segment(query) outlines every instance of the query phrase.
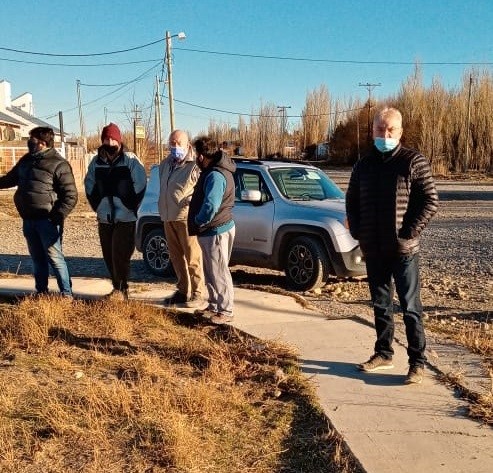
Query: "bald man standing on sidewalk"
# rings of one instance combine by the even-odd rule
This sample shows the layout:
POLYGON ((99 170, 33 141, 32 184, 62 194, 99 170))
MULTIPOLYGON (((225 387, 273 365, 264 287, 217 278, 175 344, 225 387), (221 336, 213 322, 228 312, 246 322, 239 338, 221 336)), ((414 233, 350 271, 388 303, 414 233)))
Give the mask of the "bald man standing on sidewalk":
POLYGON ((420 293, 419 256, 421 234, 437 210, 438 196, 428 160, 416 150, 404 147, 401 143, 403 132, 401 111, 387 106, 376 113, 373 123, 374 145, 367 155, 358 161, 353 168, 346 196, 346 209, 351 235, 358 240, 366 262, 369 288, 373 306, 377 338, 374 348, 374 353, 369 360, 358 365, 359 370, 371 372, 393 368, 393 355, 394 327, 393 305, 394 286, 399 299, 407 334, 409 370, 405 380, 405 384, 421 384, 424 375, 426 340, 422 317, 423 311, 420 293))
POLYGON ((187 221, 189 206, 195 185, 200 174, 200 170, 195 162, 193 151, 187 133, 181 130, 174 130, 169 136, 169 146, 170 154, 161 164, 159 169, 160 183, 160 193, 158 205, 161 219, 164 224, 164 231, 168 246, 170 258, 177 277, 177 289, 175 293, 163 301, 165 305, 183 304, 187 307, 194 308, 201 308, 204 304, 203 296, 204 282, 202 264, 202 253, 196 236, 189 236, 187 221))

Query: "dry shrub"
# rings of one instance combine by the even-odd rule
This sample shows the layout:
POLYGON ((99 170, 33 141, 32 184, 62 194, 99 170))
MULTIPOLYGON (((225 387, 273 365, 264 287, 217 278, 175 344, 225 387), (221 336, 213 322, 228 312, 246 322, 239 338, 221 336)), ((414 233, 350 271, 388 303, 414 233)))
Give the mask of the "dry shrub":
POLYGON ((459 371, 445 375, 445 381, 458 388, 465 398, 470 401, 469 408, 469 414, 473 417, 493 426, 493 330, 491 330, 491 323, 488 312, 484 322, 480 322, 476 320, 463 320, 458 323, 441 325, 438 321, 429 320, 426 325, 436 332, 445 333, 453 340, 459 344, 468 348, 472 351, 478 353, 485 359, 487 368, 489 373, 490 383, 489 392, 479 393, 473 392, 464 386, 463 379, 463 373, 459 371))
POLYGON ((162 310, 134 302, 124 303, 68 301, 54 297, 27 298, 16 305, 0 307, 1 364, 0 383, 4 388, 0 393, 0 471, 5 472, 206 472, 355 471, 349 455, 341 453, 341 442, 329 427, 323 414, 314 401, 312 388, 300 374, 293 350, 280 344, 260 342, 231 328, 216 328, 189 316, 171 315, 162 310))

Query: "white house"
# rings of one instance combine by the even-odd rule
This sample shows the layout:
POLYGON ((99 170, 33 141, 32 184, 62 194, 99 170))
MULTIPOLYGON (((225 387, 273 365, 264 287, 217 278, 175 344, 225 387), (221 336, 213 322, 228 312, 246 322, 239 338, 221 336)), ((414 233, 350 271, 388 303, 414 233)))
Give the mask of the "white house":
POLYGON ((13 141, 18 141, 28 138, 30 129, 38 126, 51 127, 55 133, 55 141, 60 142, 60 130, 52 125, 34 116, 34 110, 32 94, 27 92, 13 99, 11 96, 11 84, 5 80, 0 80, 0 142, 13 141))

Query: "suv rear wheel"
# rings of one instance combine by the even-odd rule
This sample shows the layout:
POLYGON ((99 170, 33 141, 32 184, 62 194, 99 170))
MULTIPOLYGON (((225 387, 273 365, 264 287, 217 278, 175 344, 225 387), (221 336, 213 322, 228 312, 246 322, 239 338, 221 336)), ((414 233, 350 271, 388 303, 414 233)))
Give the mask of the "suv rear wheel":
POLYGON ((148 233, 145 238, 143 246, 143 258, 145 263, 153 274, 163 277, 172 276, 174 272, 170 258, 168 246, 163 229, 156 228, 148 233))
POLYGON ((305 291, 313 289, 319 286, 326 281, 330 273, 330 262, 325 250, 320 242, 310 237, 303 236, 292 239, 287 248, 284 265, 288 285, 294 289, 301 291, 305 291))

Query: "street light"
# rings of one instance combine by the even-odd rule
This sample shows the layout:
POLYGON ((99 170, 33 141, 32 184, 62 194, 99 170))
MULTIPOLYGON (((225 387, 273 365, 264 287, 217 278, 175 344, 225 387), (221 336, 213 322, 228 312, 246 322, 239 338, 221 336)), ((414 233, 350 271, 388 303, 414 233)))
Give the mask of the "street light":
POLYGON ((172 71, 171 48, 171 38, 177 37, 180 41, 186 38, 185 32, 181 32, 177 34, 171 35, 169 31, 166 31, 166 59, 168 79, 168 89, 169 105, 170 123, 171 133, 174 129, 174 105, 173 92, 172 71))

